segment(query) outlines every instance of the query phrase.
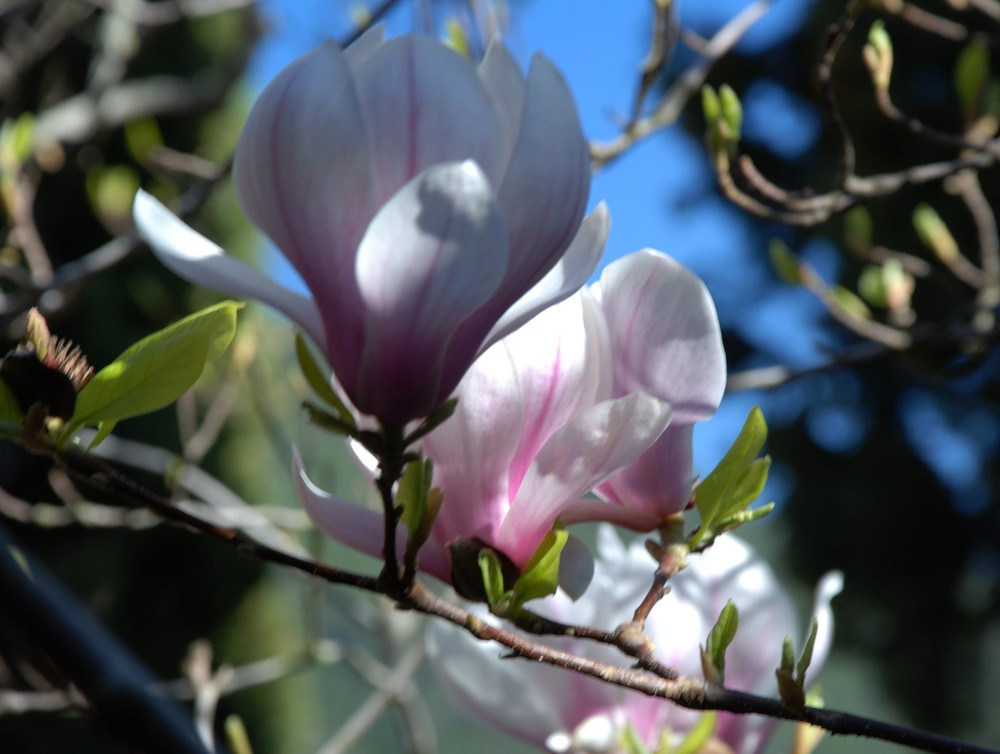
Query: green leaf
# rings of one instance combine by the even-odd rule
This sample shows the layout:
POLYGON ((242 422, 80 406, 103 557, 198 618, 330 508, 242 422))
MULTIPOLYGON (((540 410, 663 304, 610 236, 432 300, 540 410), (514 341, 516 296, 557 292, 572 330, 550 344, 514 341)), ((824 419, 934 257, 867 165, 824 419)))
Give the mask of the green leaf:
POLYGON ((785 637, 782 646, 782 651, 780 669, 790 674, 791 674, 794 668, 794 649, 791 637, 785 637))
POLYGON ((718 153, 726 150, 725 140, 720 128, 722 121, 722 106, 718 95, 712 86, 706 84, 701 87, 702 106, 708 132, 709 139, 713 152, 718 153))
POLYGON ((558 586, 559 562, 561 552, 568 538, 568 533, 562 529, 551 529, 538 547, 514 585, 515 606, 519 607, 528 601, 554 594, 558 586))
POLYGON ((23 420, 23 415, 18 402, 4 380, 0 378, 0 420, 7 421, 16 424, 20 424, 23 420))
POLYGON ((739 623, 738 610, 732 602, 728 601, 722 610, 718 619, 708 635, 705 649, 709 660, 719 676, 715 682, 722 683, 724 679, 725 661, 725 652, 735 637, 739 623))
POLYGON ((738 473, 731 491, 729 500, 722 505, 719 513, 720 517, 727 517, 741 511, 760 496, 765 486, 772 459, 768 456, 753 459, 747 467, 738 473))
POLYGON ((703 113, 706 123, 709 127, 720 118, 722 113, 720 100, 715 90, 711 85, 705 84, 701 89, 703 113))
POLYGON ((734 144, 740 140, 743 118, 742 106, 738 97, 732 87, 724 83, 719 90, 719 97, 722 117, 727 129, 726 138, 734 144))
POLYGON ((799 685, 804 687, 805 676, 812 659, 815 643, 818 633, 818 621, 814 618, 811 625, 810 633, 805 644, 796 667, 796 680, 799 685))
POLYGON ((955 90, 963 108, 964 118, 967 123, 976 119, 980 113, 986 88, 990 75, 990 51, 985 39, 975 37, 962 50, 957 59, 953 78, 955 90))
POLYGON ((35 144, 35 132, 36 120, 34 114, 30 112, 26 112, 12 120, 5 120, 0 128, 0 169, 15 171, 33 155, 35 144))
POLYGON ((744 425, 732 446, 709 476, 698 485, 695 494, 695 504, 701 519, 701 525, 689 543, 692 549, 702 542, 709 540, 718 533, 716 526, 720 519, 732 517, 753 501, 763 488, 769 465, 769 459, 757 457, 767 438, 767 426, 759 407, 753 407, 744 425))
POLYGON ((431 432, 452 416, 457 408, 458 402, 458 398, 450 398, 443 403, 427 417, 408 435, 404 438, 404 447, 407 447, 431 432))
POLYGON ((242 719, 236 715, 232 714, 226 717, 224 725, 226 740, 231 751, 235 754, 253 754, 248 734, 242 719))
POLYGON ((126 146, 131 156, 138 162, 144 164, 148 162, 154 151, 163 146, 163 138, 157 122, 154 118, 140 118, 126 123, 123 127, 126 146))
POLYGON ((866 207, 858 205, 845 213, 843 226, 844 236, 844 242, 850 250, 856 253, 863 253, 871 247, 873 235, 873 222, 869 211, 866 207))
POLYGON ((883 55, 887 52, 891 52, 892 48, 891 40, 885 28, 885 23, 881 20, 877 20, 873 22, 869 32, 868 41, 879 55, 883 55))
POLYGON ((104 222, 112 223, 130 215, 132 203, 141 183, 140 178, 135 168, 129 165, 100 165, 87 172, 86 179, 86 187, 89 200, 96 215, 104 222))
POLYGON ((432 488, 433 466, 431 459, 412 461, 407 465, 400 481, 396 499, 398 505, 402 507, 401 521, 408 529, 407 550, 411 551, 423 545, 430 533, 435 519, 443 501, 443 495, 439 488, 432 488))
POLYGON ((875 265, 867 265, 862 271, 858 283, 858 290, 863 299, 873 306, 885 309, 888 305, 887 287, 882 267, 875 265))
POLYGON ((93 444, 104 438, 118 421, 154 411, 172 403, 191 387, 201 374, 208 360, 226 349, 234 336, 237 311, 244 306, 241 302, 225 301, 191 315, 133 344, 114 361, 95 375, 77 396, 76 407, 67 435, 86 424, 99 424, 98 436, 93 444))
POLYGON ((504 601, 505 593, 504 582, 500 560, 496 553, 485 547, 478 555, 477 560, 482 577, 485 594, 490 608, 494 609, 504 601))
POLYGON ((761 519, 773 511, 776 504, 772 502, 753 509, 748 509, 740 511, 728 516, 718 519, 715 525, 716 531, 719 533, 737 528, 739 526, 761 519))
POLYGON ((330 371, 321 369, 307 343, 300 333, 296 333, 295 342, 295 350, 299 366, 305 379, 317 396, 336 412, 338 416, 345 424, 356 427, 356 423, 352 414, 333 388, 329 377, 330 371))
POLYGON ((718 715, 717 711, 710 711, 703 714, 695 725, 677 747, 673 750, 673 754, 697 754, 705 750, 717 727, 718 715))
POLYGON ((859 296, 843 286, 835 285, 830 289, 837 306, 850 316, 861 319, 870 319, 872 315, 871 311, 859 296))
POLYGON ((649 754, 648 750, 637 732, 631 720, 627 720, 622 731, 620 741, 622 750, 627 754, 649 754))
POLYGON ((916 207, 913 214, 913 225, 922 242, 943 262, 947 264, 957 258, 960 254, 958 245, 947 226, 933 207, 924 203, 916 207))
POLYGON ((772 239, 769 244, 769 256, 773 268, 781 280, 791 285, 800 285, 802 281, 799 262, 797 258, 785 243, 779 239, 772 239))

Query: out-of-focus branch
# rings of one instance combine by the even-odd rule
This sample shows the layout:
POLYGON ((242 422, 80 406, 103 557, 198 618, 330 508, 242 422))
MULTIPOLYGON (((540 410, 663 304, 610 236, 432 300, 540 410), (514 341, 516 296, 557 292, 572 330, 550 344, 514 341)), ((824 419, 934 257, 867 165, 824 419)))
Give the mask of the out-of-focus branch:
POLYGON ((361 736, 372 727, 391 704, 404 695, 412 692, 413 679, 424 658, 424 642, 417 641, 412 644, 408 650, 396 664, 389 676, 376 685, 376 690, 354 712, 329 741, 320 749, 318 754, 343 754, 349 751, 361 736))
POLYGON ((43 566, 14 544, 0 527, 0 601, 4 606, 4 621, 13 628, 21 639, 42 651, 79 691, 105 726, 138 750, 166 754, 206 754, 188 717, 170 701, 151 692, 150 687, 155 679, 57 582, 48 575, 43 566))
POLYGON ((591 160, 597 168, 604 166, 621 155, 636 143, 676 122, 688 101, 700 88, 714 65, 733 48, 752 26, 765 15, 774 0, 755 0, 719 30, 705 46, 700 60, 684 72, 655 105, 650 115, 633 121, 622 134, 606 142, 592 142, 590 146, 591 160))

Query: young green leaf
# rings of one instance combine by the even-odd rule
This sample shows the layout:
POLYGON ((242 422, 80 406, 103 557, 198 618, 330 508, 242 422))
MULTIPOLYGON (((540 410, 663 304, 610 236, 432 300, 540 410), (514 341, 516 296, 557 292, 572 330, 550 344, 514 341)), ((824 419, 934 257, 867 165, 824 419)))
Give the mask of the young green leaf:
POLYGON ((331 371, 321 369, 310 348, 300 333, 296 333, 295 342, 295 348, 297 360, 303 375, 311 389, 315 392, 317 396, 336 412, 339 419, 349 426, 355 426, 355 420, 350 411, 333 388, 329 376, 331 371))
POLYGON ((772 267, 782 281, 791 285, 800 285, 802 281, 799 263, 797 258, 783 241, 779 239, 772 239, 769 244, 769 254, 772 267))
POLYGON ((811 662, 815 644, 818 633, 818 621, 814 618, 811 624, 810 633, 804 646, 796 667, 796 680, 799 685, 804 687, 805 675, 811 662))
POLYGON ((558 585, 559 559, 568 538, 568 533, 561 529, 554 529, 549 531, 514 585, 515 606, 519 607, 530 600, 544 597, 555 593, 558 585))
POLYGON ((96 444, 106 436, 118 421, 157 410, 175 401, 192 386, 201 374, 208 359, 226 350, 235 333, 236 313, 244 304, 227 300, 191 315, 135 343, 110 364, 95 375, 77 396, 76 407, 67 435, 86 424, 99 424, 99 433, 92 444, 96 444))
POLYGON ((722 117, 725 123, 727 132, 726 136, 729 141, 734 144, 740 140, 743 120, 742 106, 736 92, 727 84, 723 84, 719 90, 719 97, 722 117))
POLYGON ((458 398, 450 398, 443 403, 427 417, 409 434, 404 439, 404 446, 408 446, 420 439, 428 434, 453 415, 457 407, 458 402, 458 398))
POLYGON ((766 458, 757 459, 767 437, 767 427, 762 412, 754 406, 734 443, 713 471, 698 485, 695 495, 695 504, 701 519, 701 525, 689 543, 692 549, 715 536, 719 531, 717 525, 720 519, 734 516, 753 501, 762 489, 766 478, 769 462, 766 458))
POLYGON ((835 285, 830 288, 834 301, 839 308, 848 315, 857 319, 871 319, 872 312, 860 297, 847 288, 840 285, 835 285))
POLYGON ((698 721, 677 747, 673 749, 672 754, 696 754, 709 750, 708 745, 717 727, 718 715, 717 711, 709 711, 702 714, 698 721))
POLYGON ((965 122, 970 123, 979 116, 990 73, 990 50, 985 40, 975 37, 962 50, 957 59, 954 74, 954 86, 963 110, 965 122))
POLYGON ((626 754, 650 754, 647 749, 635 728, 631 720, 626 720, 624 728, 621 734, 621 738, 620 742, 622 751, 626 754))
POLYGON ((440 488, 432 489, 433 465, 430 459, 413 461, 407 465, 400 481, 396 501, 402 509, 401 520, 408 530, 407 550, 411 551, 420 547, 426 540, 429 535, 438 511, 443 500, 440 488))
POLYGON ((716 682, 722 683, 724 679, 725 661, 725 652, 735 637, 739 622, 738 611, 735 605, 729 600, 722 610, 717 621, 711 630, 707 638, 705 651, 717 674, 716 682))
POLYGON ((485 594, 489 605, 491 609, 496 609, 504 599, 505 595, 504 580, 500 560, 496 553, 484 547, 479 554, 477 560, 482 577, 485 594))

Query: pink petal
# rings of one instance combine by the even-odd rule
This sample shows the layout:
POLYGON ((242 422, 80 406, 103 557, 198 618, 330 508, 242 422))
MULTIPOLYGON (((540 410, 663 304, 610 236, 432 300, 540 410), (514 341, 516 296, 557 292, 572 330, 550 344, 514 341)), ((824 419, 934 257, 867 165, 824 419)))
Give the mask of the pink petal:
POLYGON ((682 265, 659 252, 647 249, 624 257, 608 265, 602 274, 599 286, 599 298, 607 319, 616 356, 616 389, 620 394, 636 391, 648 392, 669 402, 676 409, 675 421, 687 423, 707 419, 714 413, 722 397, 726 380, 725 357, 718 320, 713 302, 703 283, 682 265))
POLYGON ((693 425, 671 423, 652 447, 631 465, 614 475, 596 489, 598 494, 605 499, 620 506, 655 514, 654 528, 666 517, 685 509, 691 497, 694 481, 692 435, 693 425))
POLYGON ((148 193, 138 190, 133 205, 133 214, 137 229, 161 262, 176 274, 193 283, 204 286, 225 294, 255 299, 271 306, 285 315, 304 330, 319 345, 325 344, 324 329, 314 302, 278 284, 254 268, 224 253, 222 249, 185 224, 148 193))
POLYGON ((434 479, 444 492, 444 502, 435 527, 435 535, 443 545, 459 538, 477 537, 487 542, 494 541, 509 507, 508 479, 510 466, 519 442, 524 413, 519 380, 509 352, 502 344, 482 355, 460 384, 456 393, 458 408, 455 415, 424 439, 424 448, 435 464, 434 479))
POLYGON ((495 110, 469 61, 429 37, 409 35, 388 40, 367 57, 356 70, 356 79, 367 123, 372 135, 374 168, 378 204, 387 201, 405 184, 431 165, 468 159, 476 161, 495 187, 503 169, 500 160, 500 127, 495 110))
POLYGON ((671 406, 648 395, 634 393, 625 397, 599 404, 575 418, 550 438, 527 473, 502 527, 498 546, 517 564, 523 566, 560 514, 584 494, 610 475, 631 463, 654 442, 670 421, 671 406))
POLYGON ((510 489, 516 493, 532 461, 552 435, 573 417, 607 397, 602 392, 610 383, 610 352, 606 326, 598 306, 590 294, 582 293, 543 311, 522 328, 505 339, 502 344, 509 352, 519 378, 523 420, 518 448, 510 468, 510 489))
POLYGON ((456 329, 497 290, 507 262, 507 247, 503 224, 485 176, 473 161, 432 166, 410 182, 377 213, 359 247, 356 268, 357 281, 365 313, 366 342, 356 394, 359 409, 389 421, 403 422, 430 412, 455 388, 454 384, 441 385, 448 345, 456 329))

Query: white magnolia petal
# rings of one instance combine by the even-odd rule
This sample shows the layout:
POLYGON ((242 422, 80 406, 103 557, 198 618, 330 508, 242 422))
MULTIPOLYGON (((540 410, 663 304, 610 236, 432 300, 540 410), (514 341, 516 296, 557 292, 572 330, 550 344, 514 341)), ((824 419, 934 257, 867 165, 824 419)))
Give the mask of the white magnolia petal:
POLYGON ((831 604, 832 600, 843 591, 844 583, 844 574, 839 571, 832 571, 825 574, 817 585, 814 595, 813 612, 813 618, 817 621, 818 629, 813 651, 812 661, 806 675, 806 687, 812 684, 824 665, 833 643, 834 621, 834 616, 831 604))
POLYGON ((669 405, 651 396, 637 393, 615 400, 602 402, 576 417, 552 436, 539 453, 524 479, 501 530, 500 548, 517 564, 523 565, 559 515, 584 494, 610 475, 631 463, 654 442, 670 421, 671 409, 669 405))
POLYGON ((646 391, 671 403, 675 408, 677 420, 687 423, 708 419, 718 408, 726 383, 726 365, 719 323, 714 304, 702 281, 678 262, 655 250, 646 249, 617 260, 606 267, 601 276, 599 298, 606 316, 616 356, 616 383, 618 392, 646 391))
POLYGON ((376 214, 358 249, 355 274, 365 313, 366 341, 358 389, 361 407, 391 421, 390 402, 413 406, 415 396, 426 396, 428 412, 448 394, 437 395, 449 343, 459 326, 489 298, 503 279, 507 256, 506 233, 486 177, 473 161, 432 166, 408 183, 376 214), (423 364, 420 373, 414 374, 414 364, 423 364), (370 410, 379 405, 390 413, 370 410), (379 375, 379 380, 366 379, 366 375, 379 375))
POLYGON ((490 331, 479 352, 515 331, 541 311, 571 296, 583 286, 596 269, 601 259, 610 229, 610 215, 605 203, 601 202, 583 221, 575 237, 563 256, 547 274, 505 311, 490 331))
POLYGON ((549 60, 536 53, 529 69, 521 129, 499 192, 499 200, 508 228, 513 253, 504 289, 523 290, 537 283, 561 256, 572 240, 583 217, 590 189, 590 164, 587 143, 583 136, 574 101, 565 81, 549 60))
POLYGON ((478 68, 478 74, 496 109, 500 126, 500 136, 502 147, 500 159, 502 165, 506 166, 514 149, 520 131, 525 95, 525 80, 516 62, 500 39, 495 37, 490 43, 483 59, 478 68))
POLYGON ((256 269, 227 254, 218 246, 188 226, 151 195, 140 189, 134 198, 133 213, 136 228, 161 262, 182 278, 225 294, 254 299, 270 305, 296 323, 319 345, 325 344, 325 335, 319 314, 313 301, 276 283, 256 269))
MULTIPOLYGON (((500 661, 501 646, 473 639, 465 630, 442 621, 429 621, 427 634, 428 654, 437 677, 454 704, 478 721, 490 727, 541 745, 553 730, 559 729, 561 716, 557 706, 559 698, 565 695, 575 674, 554 672, 551 668, 542 668, 536 664, 518 664, 500 661)), ((494 618, 479 606, 470 606, 470 610, 486 622, 495 622, 494 618)))
MULTIPOLYGON (((353 315, 360 310, 352 271, 356 248, 374 211, 369 135, 350 68, 343 53, 331 41, 292 63, 266 88, 251 111, 234 155, 233 176, 236 192, 249 218, 273 240, 301 275, 328 321, 337 321, 336 331, 328 333, 334 341, 350 343, 358 338, 359 317, 353 315)), ((336 362, 344 348, 335 348, 330 355, 336 362)), ((341 363, 331 365, 340 372, 341 363)))
POLYGON ((366 121, 372 135, 374 172, 378 204, 386 201, 416 175, 432 165, 466 159, 474 160, 496 187, 502 170, 499 123, 496 112, 476 74, 474 66, 453 50, 428 37, 409 35, 386 41, 364 60, 355 73, 366 121))

